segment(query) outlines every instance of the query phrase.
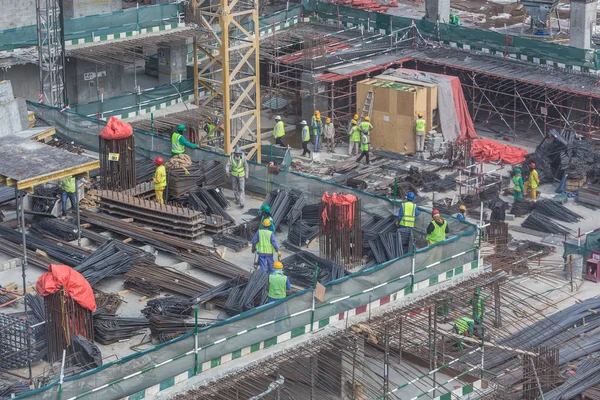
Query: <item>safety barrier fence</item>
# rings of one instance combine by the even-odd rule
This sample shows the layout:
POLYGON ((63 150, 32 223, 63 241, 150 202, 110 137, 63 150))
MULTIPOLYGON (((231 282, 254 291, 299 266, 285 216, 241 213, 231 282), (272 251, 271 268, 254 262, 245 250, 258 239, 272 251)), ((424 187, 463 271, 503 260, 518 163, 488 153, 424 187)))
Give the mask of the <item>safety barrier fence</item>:
MULTIPOLYGON (((316 304, 313 289, 307 289, 274 303, 261 306, 203 328, 171 341, 75 376, 66 378, 61 385, 57 382, 19 397, 78 399, 133 399, 149 398, 157 392, 212 368, 290 339, 305 335, 331 324, 339 324, 348 318, 403 299, 444 281, 451 280, 479 267, 479 252, 476 244, 477 226, 448 217, 452 237, 445 241, 413 252, 391 261, 356 272, 351 275, 326 284, 325 298, 322 303, 316 304)), ((250 163, 251 172, 248 187, 259 193, 282 188, 297 188, 316 201, 325 192, 341 191, 361 196, 362 213, 384 216, 396 211, 398 203, 372 194, 293 172, 283 171, 276 175, 269 174, 266 165, 250 163)), ((28 106, 38 117, 56 126, 59 135, 94 150, 97 146, 97 133, 105 123, 76 113, 29 102, 28 106)), ((167 156, 170 145, 170 140, 136 130, 136 150, 139 155, 154 157, 158 155, 167 156)), ((199 149, 188 152, 193 159, 223 159, 224 155, 199 149)), ((426 212, 421 212, 417 218, 415 228, 416 232, 424 232, 430 220, 426 212)))

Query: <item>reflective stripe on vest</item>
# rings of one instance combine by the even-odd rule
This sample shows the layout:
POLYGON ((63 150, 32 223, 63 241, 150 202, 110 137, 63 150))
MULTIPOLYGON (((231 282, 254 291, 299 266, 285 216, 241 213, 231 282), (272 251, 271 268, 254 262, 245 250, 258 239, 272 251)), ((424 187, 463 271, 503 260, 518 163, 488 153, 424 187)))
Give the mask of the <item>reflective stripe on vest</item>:
POLYGON ((520 177, 516 175, 514 175, 512 181, 513 179, 514 189, 515 191, 520 192, 521 192, 521 186, 519 182, 520 177))
POLYGON ((365 134, 363 134, 362 137, 360 149, 362 151, 369 151, 369 145, 370 141, 369 140, 369 136, 365 134))
POLYGON ((456 320, 454 325, 456 330, 458 334, 463 334, 469 330, 469 326, 470 324, 474 324, 474 320, 464 317, 463 317, 456 320))
POLYGON ((358 127, 357 126, 353 126, 352 128, 352 132, 349 140, 351 141, 349 142, 359 142, 361 138, 360 137, 360 132, 358 127))
POLYGON ((75 193, 76 189, 75 178, 73 177, 69 177, 61 179, 61 189, 66 192, 69 193, 75 193))
POLYGON ((412 202, 408 201, 402 204, 403 215, 399 225, 402 226, 413 228, 415 225, 416 205, 412 202))
POLYGON ((284 124, 283 121, 279 121, 275 124, 274 129, 274 137, 276 138, 283 137, 285 134, 284 124))
POLYGON ((236 177, 240 177, 245 176, 245 169, 243 161, 241 157, 240 156, 239 163, 236 163, 234 155, 230 156, 230 161, 231 175, 236 177))
POLYGON ((483 317, 484 305, 484 301, 482 297, 480 296, 476 296, 473 307, 473 314, 479 318, 483 317))
POLYGON ((281 299, 286 297, 286 288, 287 278, 284 274, 275 273, 269 275, 269 279, 268 294, 269 297, 275 299, 281 299))
POLYGON ((425 130, 425 120, 421 118, 420 118, 416 120, 415 127, 416 131, 420 132, 424 132, 425 130))
POLYGON ((446 240, 446 236, 445 232, 447 224, 447 221, 444 220, 444 222, 441 227, 434 221, 432 221, 433 225, 434 225, 434 229, 432 233, 427 235, 427 239, 428 239, 430 245, 446 240))
POLYGON ((182 136, 181 134, 174 132, 172 135, 172 145, 171 150, 172 154, 183 154, 185 151, 185 146, 181 144, 180 143, 179 141, 182 136))
POLYGON ((156 179, 157 176, 159 171, 160 171, 162 175, 162 180, 158 183, 154 183, 154 188, 156 189, 165 188, 167 183, 166 172, 165 166, 162 165, 157 167, 155 171, 154 178, 156 179))
POLYGON ((304 126, 302 129, 302 140, 303 142, 307 142, 310 141, 310 133, 309 128, 308 126, 304 126))
POLYGON ((271 237, 272 233, 270 230, 261 228, 258 232, 259 234, 259 238, 256 249, 258 253, 265 254, 273 254, 274 248, 271 242, 271 237))
POLYGON ((216 126, 212 124, 208 123, 208 136, 211 137, 215 137, 216 130, 216 126))

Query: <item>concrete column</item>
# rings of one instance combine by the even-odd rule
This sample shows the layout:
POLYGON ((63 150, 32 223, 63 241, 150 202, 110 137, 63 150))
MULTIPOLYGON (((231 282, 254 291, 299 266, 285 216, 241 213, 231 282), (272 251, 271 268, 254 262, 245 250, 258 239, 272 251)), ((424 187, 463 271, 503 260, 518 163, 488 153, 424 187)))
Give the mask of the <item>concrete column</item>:
POLYGON ((431 21, 437 21, 445 23, 449 23, 450 5, 450 0, 425 0, 425 19, 431 21))
POLYGON ((101 98, 106 99, 122 94, 123 89, 122 80, 124 72, 124 67, 116 64, 97 64, 84 60, 71 58, 67 62, 66 69, 67 95, 70 104, 80 104, 100 100, 101 98))
POLYGON ((570 45, 582 49, 591 49, 591 37, 595 27, 597 8, 597 0, 571 0, 570 5, 570 45))
POLYGON ((10 81, 0 81, 0 136, 7 136, 17 132, 19 132, 28 128, 28 124, 26 104, 24 99, 15 99, 10 81))
POLYGON ((168 46, 158 48, 158 71, 159 85, 163 85, 178 82, 181 80, 187 79, 187 45, 185 40, 179 40, 175 41, 171 41, 168 46))
POLYGON ((77 18, 85 16, 117 11, 122 9, 122 4, 121 0, 96 0, 92 1, 86 0, 64 0, 63 6, 65 18, 77 18))

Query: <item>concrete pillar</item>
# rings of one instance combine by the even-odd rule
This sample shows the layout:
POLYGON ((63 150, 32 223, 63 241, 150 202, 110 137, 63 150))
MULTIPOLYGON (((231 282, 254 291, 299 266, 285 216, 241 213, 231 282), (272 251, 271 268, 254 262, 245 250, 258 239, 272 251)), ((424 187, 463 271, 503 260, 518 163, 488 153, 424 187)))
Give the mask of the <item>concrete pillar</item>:
POLYGON ((582 49, 591 49, 591 37, 595 27, 597 8, 597 0, 571 0, 570 5, 570 45, 582 49))
POLYGON ((425 19, 434 22, 439 20, 439 22, 447 23, 449 22, 450 8, 450 0, 425 0, 425 19))
POLYGON ((19 132, 28 128, 27 110, 25 100, 23 99, 15 99, 10 81, 0 81, 0 136, 4 136, 19 132))
POLYGON ((158 47, 158 71, 159 85, 163 85, 178 82, 181 80, 187 79, 187 45, 185 40, 179 40, 175 41, 171 41, 167 47, 158 47))
POLYGON ((123 91, 122 81, 125 67, 114 64, 98 64, 83 60, 71 58, 67 62, 66 68, 67 96, 70 104, 80 104, 99 100, 121 95, 123 91))
POLYGON ((117 11, 122 9, 122 0, 96 0, 92 1, 86 0, 64 0, 63 6, 65 18, 77 18, 85 16, 117 11))

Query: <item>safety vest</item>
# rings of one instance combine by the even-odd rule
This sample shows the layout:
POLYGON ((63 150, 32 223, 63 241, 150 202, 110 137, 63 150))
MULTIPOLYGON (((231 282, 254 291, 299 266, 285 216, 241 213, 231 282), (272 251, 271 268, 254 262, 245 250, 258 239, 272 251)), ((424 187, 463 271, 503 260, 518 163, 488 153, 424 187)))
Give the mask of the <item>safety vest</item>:
POLYGON ((360 131, 369 134, 370 132, 371 126, 370 122, 366 121, 364 121, 360 123, 360 131))
POLYGON ((275 299, 281 299, 286 297, 286 288, 287 278, 285 275, 278 273, 274 273, 269 275, 269 279, 268 294, 269 297, 275 299))
POLYGON ((234 155, 230 155, 230 161, 231 175, 235 177, 241 177, 245 176, 245 170, 244 163, 242 157, 240 157, 239 163, 236 163, 236 161, 234 155))
POLYGON ((363 133, 360 148, 361 151, 369 151, 369 137, 367 134, 363 133))
POLYGON ((473 325, 474 325, 474 320, 471 319, 466 317, 462 317, 456 320, 455 319, 454 326, 455 330, 459 335, 463 335, 467 332, 469 331, 469 327, 473 325))
POLYGON ((175 131, 172 135, 172 145, 171 150, 172 154, 178 155, 179 154, 183 154, 185 151, 185 146, 181 144, 180 143, 179 141, 182 136, 182 135, 176 132, 175 131))
POLYGON ((160 182, 158 183, 154 182, 154 188, 156 189, 165 188, 167 183, 166 171, 165 166, 161 165, 156 168, 154 176, 155 180, 160 171, 162 177, 160 182))
POLYGON ((401 226, 412 228, 414 227, 415 223, 416 205, 412 202, 408 201, 402 204, 403 215, 399 225, 401 226))
POLYGON ((351 133, 352 132, 349 140, 351 141, 349 142, 360 142, 361 139, 360 134, 359 128, 357 126, 353 126, 351 129, 351 133))
POLYGON ((305 125, 302 129, 302 140, 303 142, 307 142, 310 141, 310 134, 309 127, 305 125))
POLYGON ((520 176, 516 175, 512 178, 514 186, 514 190, 517 192, 521 192, 521 185, 519 182, 519 181, 521 178, 520 176))
POLYGON ((258 253, 265 254, 273 254, 274 248, 271 242, 271 238, 272 232, 267 229, 261 229, 257 232, 259 233, 259 238, 256 249, 258 253))
POLYGON ((427 235, 427 239, 428 239, 430 245, 443 241, 446 239, 446 235, 445 230, 446 232, 447 221, 444 220, 444 222, 441 227, 434 221, 432 221, 433 225, 434 225, 434 229, 431 233, 427 235))
POLYGON ((284 123, 283 121, 279 121, 275 124, 274 128, 274 132, 273 134, 275 138, 283 137, 285 134, 284 123))
POLYGON ((319 118, 318 120, 316 116, 313 116, 312 119, 312 124, 311 122, 312 128, 314 129, 314 133, 316 136, 319 132, 320 135, 320 129, 322 126, 322 120, 319 118))
POLYGON ((538 174, 536 170, 534 169, 533 169, 530 174, 529 181, 530 181, 530 185, 532 189, 536 189, 538 186, 538 174))
POLYGON ((61 189, 66 192, 69 193, 75 193, 76 189, 75 177, 67 177, 62 179, 61 180, 61 189))
POLYGON ((483 317, 485 308, 484 307, 484 300, 480 295, 476 295, 474 299, 473 300, 473 315, 479 318, 483 317))
POLYGON ((416 120, 415 124, 415 128, 417 132, 423 132, 424 135, 425 127, 425 120, 421 118, 420 118, 416 120))
POLYGON ((210 123, 207 124, 208 128, 208 136, 211 137, 215 137, 216 130, 216 126, 210 123))

